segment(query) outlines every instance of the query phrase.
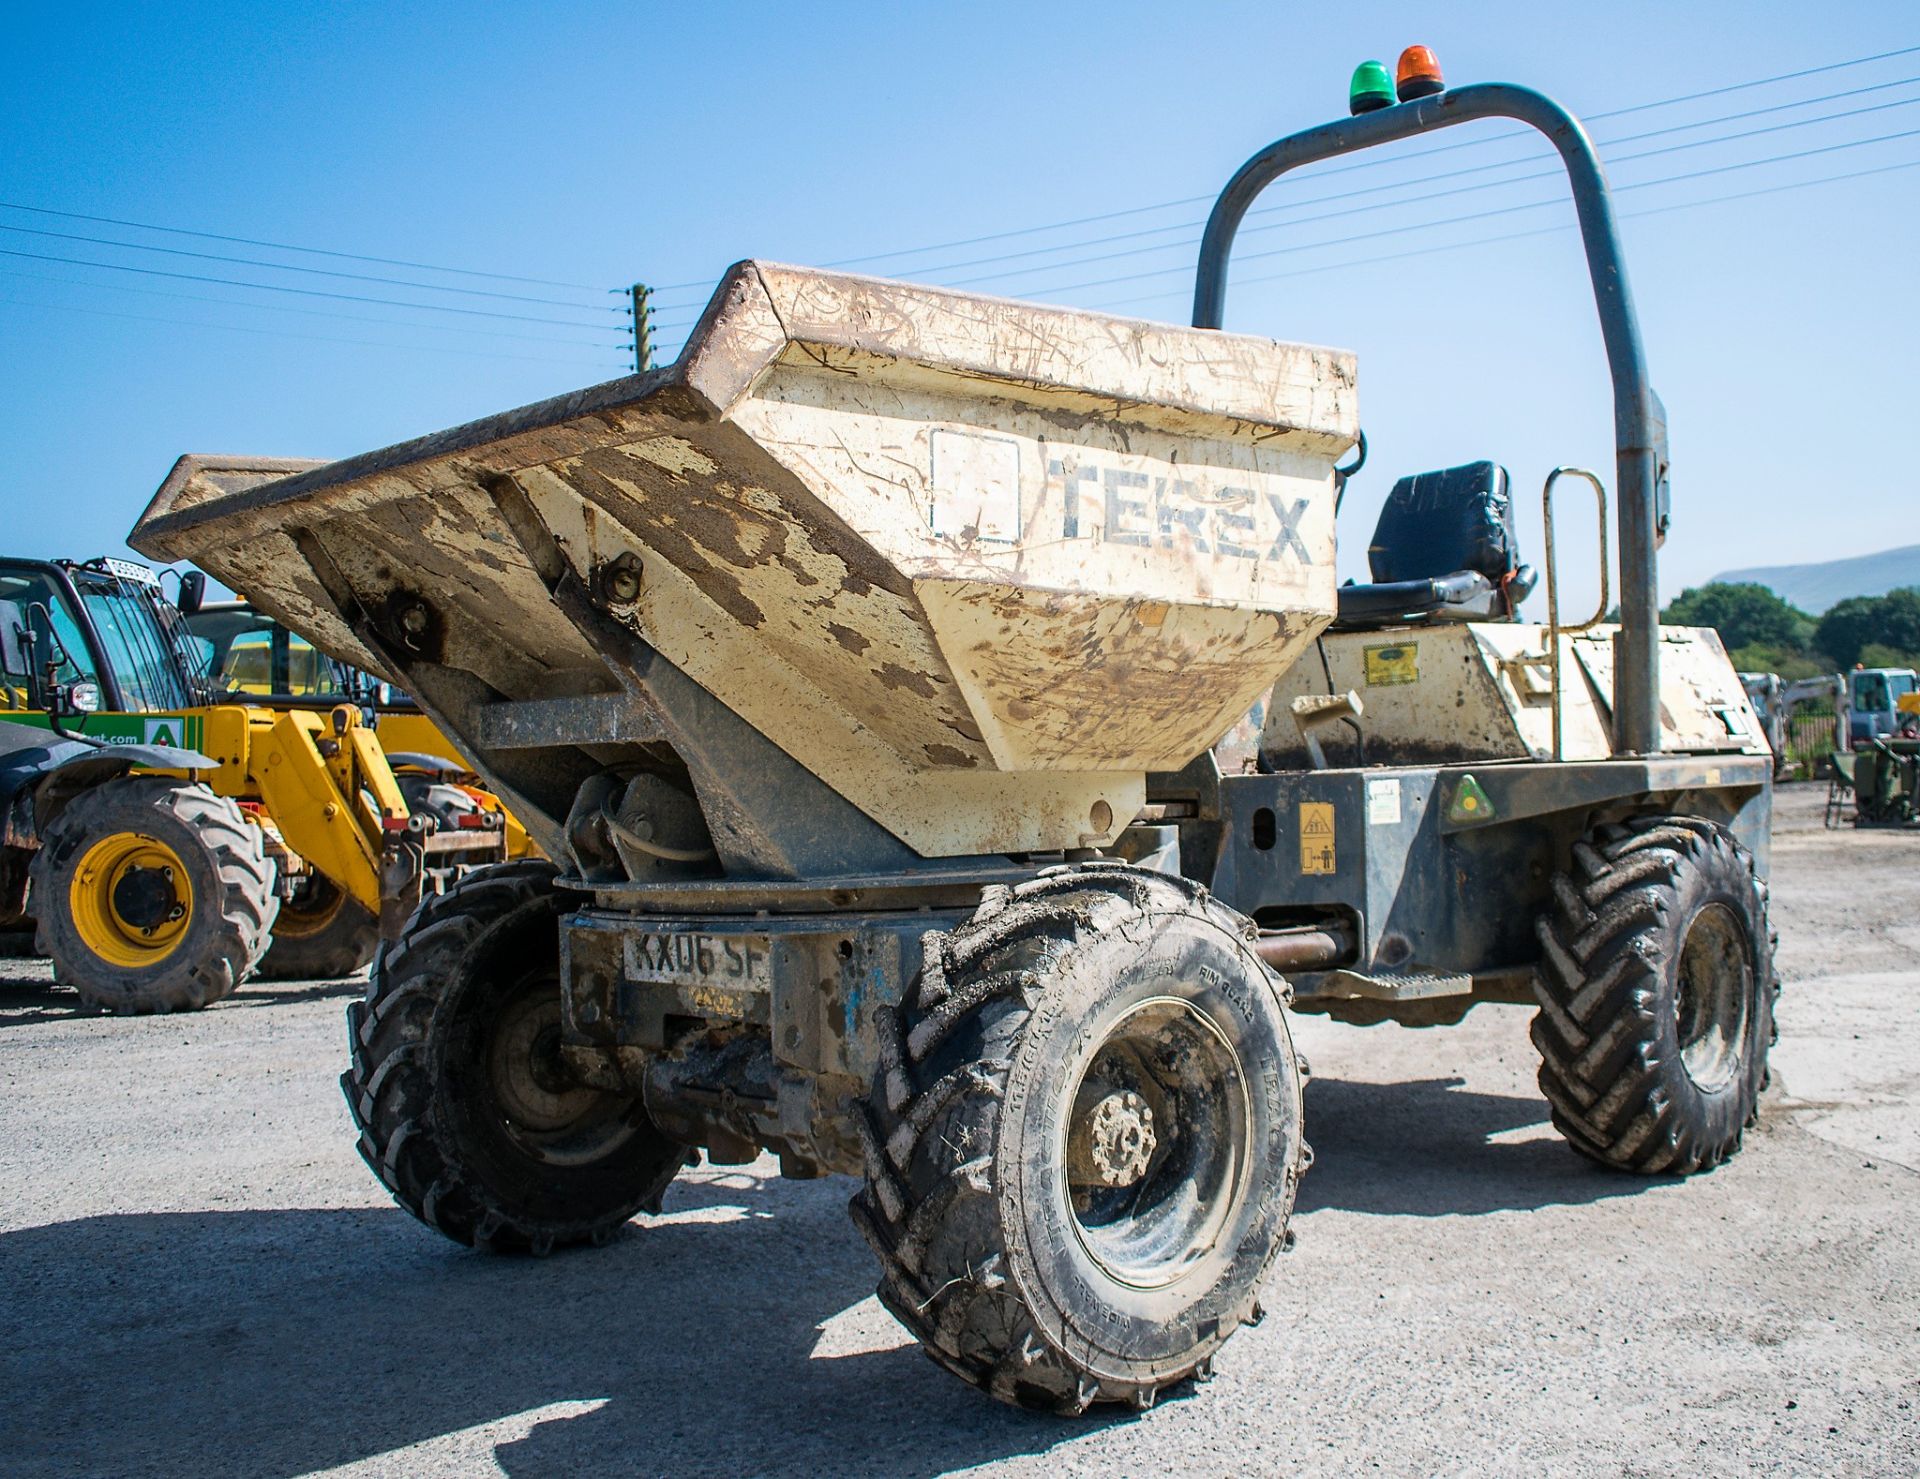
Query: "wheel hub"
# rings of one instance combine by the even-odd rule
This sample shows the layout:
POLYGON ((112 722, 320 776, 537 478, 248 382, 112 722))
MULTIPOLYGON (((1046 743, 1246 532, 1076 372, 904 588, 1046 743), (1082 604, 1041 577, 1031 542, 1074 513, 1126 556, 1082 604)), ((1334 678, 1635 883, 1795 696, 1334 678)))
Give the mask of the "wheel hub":
POLYGON ((593 1089, 580 1083, 567 1072, 561 1053, 561 1014, 558 997, 525 997, 501 1024, 488 1059, 495 1096, 511 1122, 535 1133, 559 1131, 569 1127, 591 1110, 601 1096, 593 1089))
POLYGON ((1715 903, 1702 910, 1688 928, 1681 948, 1676 995, 1676 1028, 1684 1071, 1702 1091, 1712 1092, 1723 1088, 1737 1076, 1742 1061, 1752 993, 1753 966, 1737 918, 1723 905, 1715 903))
POLYGON ((1198 1002, 1165 995, 1138 1003, 1107 1028, 1080 1080, 1064 1138, 1061 1177, 1072 1228, 1085 1252, 1114 1281, 1138 1289, 1167 1288, 1215 1250, 1251 1179, 1249 1083, 1232 1042, 1198 1002))
POLYGON ((114 912, 134 929, 149 930, 167 921, 179 907, 173 884, 173 870, 169 867, 141 867, 136 864, 128 867, 112 885, 112 901, 114 912))
POLYGON ((179 853, 162 840, 136 832, 112 833, 93 842, 83 853, 70 881, 69 912, 84 946, 100 959, 115 968, 140 970, 156 965, 177 947, 188 931, 195 901, 191 881, 179 853))
POLYGON ((1069 1146, 1069 1177, 1075 1184, 1116 1188, 1135 1185, 1145 1174, 1158 1143, 1154 1129, 1152 1108, 1140 1094, 1124 1089, 1108 1093, 1077 1120, 1069 1146))

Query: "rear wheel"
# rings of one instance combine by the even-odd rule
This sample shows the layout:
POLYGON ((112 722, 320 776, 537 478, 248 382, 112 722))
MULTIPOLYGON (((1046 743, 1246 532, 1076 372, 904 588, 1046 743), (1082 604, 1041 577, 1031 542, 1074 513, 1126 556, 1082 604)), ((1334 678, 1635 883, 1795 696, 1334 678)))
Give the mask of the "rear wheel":
POLYGON ((577 1083, 562 1058, 558 920, 569 904, 555 889, 553 865, 542 861, 481 868, 419 906, 402 937, 377 957, 366 998, 349 1006, 351 1065, 340 1081, 357 1126, 360 1154, 402 1207, 456 1242, 501 1251, 546 1253, 556 1246, 605 1241, 640 1209, 657 1210, 662 1193, 684 1162, 685 1148, 656 1130, 636 1094, 613 1093, 577 1083))
POLYGON ((76 797, 50 824, 31 866, 31 897, 39 951, 53 960, 56 980, 73 987, 87 1007, 123 1013, 166 1012, 201 1008, 231 994, 265 952, 278 905, 272 891, 273 872, 260 832, 233 803, 196 784, 137 774, 108 781, 76 797))
POLYGON ((1765 887, 1750 856, 1723 826, 1697 817, 1650 817, 1601 828, 1575 847, 1572 870, 1554 881, 1556 906, 1538 923, 1544 958, 1535 982, 1540 1008, 1531 1032, 1542 1059, 1539 1078, 1556 1126, 1577 1151, 1609 1166, 1645 1173, 1685 1174, 1713 1167, 1738 1150, 1745 1129, 1755 1122, 1774 1035, 1773 1008, 1778 993, 1765 887))
POLYGON ((1008 1403, 1073 1413, 1099 1401, 1148 1406, 1166 1386, 1209 1372, 1215 1351, 1239 1325, 1258 1317, 1258 1287, 1283 1240, 1306 1153, 1301 1137, 1301 1077, 1281 1006, 1282 985, 1246 949, 1245 922, 1184 881, 1113 864, 1059 871, 991 897, 965 927, 927 940, 927 965, 900 1009, 881 1024, 883 1064, 863 1121, 867 1180, 851 1211, 882 1263, 881 1299, 941 1366, 1008 1403))
POLYGON ((302 877, 292 896, 284 900, 274 924, 270 946, 257 971, 262 978, 273 980, 334 980, 350 976, 371 964, 379 945, 378 921, 373 914, 325 876, 310 872, 302 877))

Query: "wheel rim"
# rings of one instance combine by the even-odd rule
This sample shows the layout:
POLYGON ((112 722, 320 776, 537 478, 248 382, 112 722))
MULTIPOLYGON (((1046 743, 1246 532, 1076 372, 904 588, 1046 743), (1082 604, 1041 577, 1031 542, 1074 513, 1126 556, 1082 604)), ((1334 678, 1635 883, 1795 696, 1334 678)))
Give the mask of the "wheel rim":
POLYGON ((1721 1088, 1736 1078, 1742 1059, 1750 1005, 1753 967, 1746 937, 1733 910, 1716 902, 1701 908, 1689 925, 1680 955, 1676 1007, 1678 1036, 1683 1067, 1696 1086, 1707 1092, 1721 1088))
POLYGON ((547 1164, 558 1166, 586 1165, 601 1160, 638 1131, 629 1112, 634 1098, 584 1086, 570 1073, 561 1054, 562 1014, 557 982, 550 978, 521 994, 500 1014, 485 1054, 486 1073, 505 1133, 520 1150, 547 1164))
POLYGON ((83 945, 103 961, 123 969, 140 969, 160 963, 174 952, 192 924, 194 895, 184 862, 170 846, 156 838, 138 833, 117 833, 95 842, 83 855, 73 875, 69 893, 70 914, 83 945))
POLYGON ((1115 1023, 1089 1059, 1077 1085, 1060 1158, 1063 1186, 1080 1246, 1108 1276, 1128 1287, 1153 1290, 1175 1283, 1219 1245, 1224 1229, 1233 1221, 1250 1179, 1250 1090, 1238 1054, 1227 1036, 1197 1005, 1183 998, 1157 997, 1137 1004, 1115 1023))
POLYGON ((334 923, 347 899, 345 892, 322 875, 311 872, 300 879, 292 895, 284 900, 273 924, 273 935, 281 938, 304 939, 319 935, 334 923))

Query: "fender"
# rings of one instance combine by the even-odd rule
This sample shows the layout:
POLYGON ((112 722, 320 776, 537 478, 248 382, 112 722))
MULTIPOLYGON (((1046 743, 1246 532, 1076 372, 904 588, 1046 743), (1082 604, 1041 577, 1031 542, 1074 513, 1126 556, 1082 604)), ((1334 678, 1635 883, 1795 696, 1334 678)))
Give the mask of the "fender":
POLYGON ((100 744, 51 736, 43 729, 0 721, 0 808, 11 815, 7 839, 9 846, 37 846, 37 838, 75 794, 137 768, 184 770, 216 769, 219 763, 199 752, 171 746, 100 744), (31 835, 19 835, 30 821, 31 835))

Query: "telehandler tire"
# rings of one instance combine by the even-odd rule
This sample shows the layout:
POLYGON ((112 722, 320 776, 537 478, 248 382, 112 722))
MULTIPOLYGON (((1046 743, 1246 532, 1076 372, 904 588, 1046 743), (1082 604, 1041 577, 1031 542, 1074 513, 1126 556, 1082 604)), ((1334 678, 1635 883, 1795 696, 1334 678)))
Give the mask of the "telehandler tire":
POLYGON ((495 1251, 546 1254, 557 1246, 605 1242, 640 1209, 657 1210, 664 1190, 685 1161, 685 1147, 658 1133, 639 1097, 582 1086, 568 1074, 560 1055, 559 918, 573 905, 554 887, 555 867, 541 859, 479 868, 418 907, 399 940, 380 949, 366 995, 347 1010, 352 1063, 340 1082, 360 1134, 357 1149, 400 1206, 457 1243, 495 1251))
POLYGON ((1301 1136, 1301 1076, 1282 1005, 1286 987, 1249 952, 1246 921, 1185 880, 1113 863, 1057 869, 1016 887, 992 889, 971 922, 926 940, 926 964, 898 1010, 882 1010, 880 1068, 860 1125, 867 1175, 849 1210, 882 1264, 881 1300, 941 1366, 1007 1403, 1070 1414, 1113 1401, 1145 1409, 1169 1385, 1210 1374, 1214 1353, 1238 1326, 1259 1318, 1259 1286, 1284 1243, 1298 1179, 1310 1157, 1301 1136))
POLYGON ((31 901, 40 953, 52 959, 56 980, 75 989, 88 1009, 126 1014, 197 1010, 230 995, 265 953, 278 904, 263 836, 233 801, 216 796, 204 786, 158 776, 130 775, 109 780, 75 797, 50 823, 31 865, 31 901))
POLYGON ((1537 924, 1544 957, 1534 985, 1540 1007, 1530 1033, 1541 1055, 1539 1081, 1557 1128, 1576 1151, 1610 1167, 1641 1173, 1682 1175, 1712 1168, 1736 1152, 1759 1111, 1778 993, 1765 887, 1750 856, 1724 827, 1700 818, 1655 815, 1599 828, 1575 847, 1572 869, 1554 880, 1555 905, 1537 924))
POLYGON ((354 975, 372 962, 380 945, 377 919, 366 908, 321 874, 308 874, 291 898, 283 900, 273 929, 271 943, 256 972, 267 980, 337 980, 354 975))

